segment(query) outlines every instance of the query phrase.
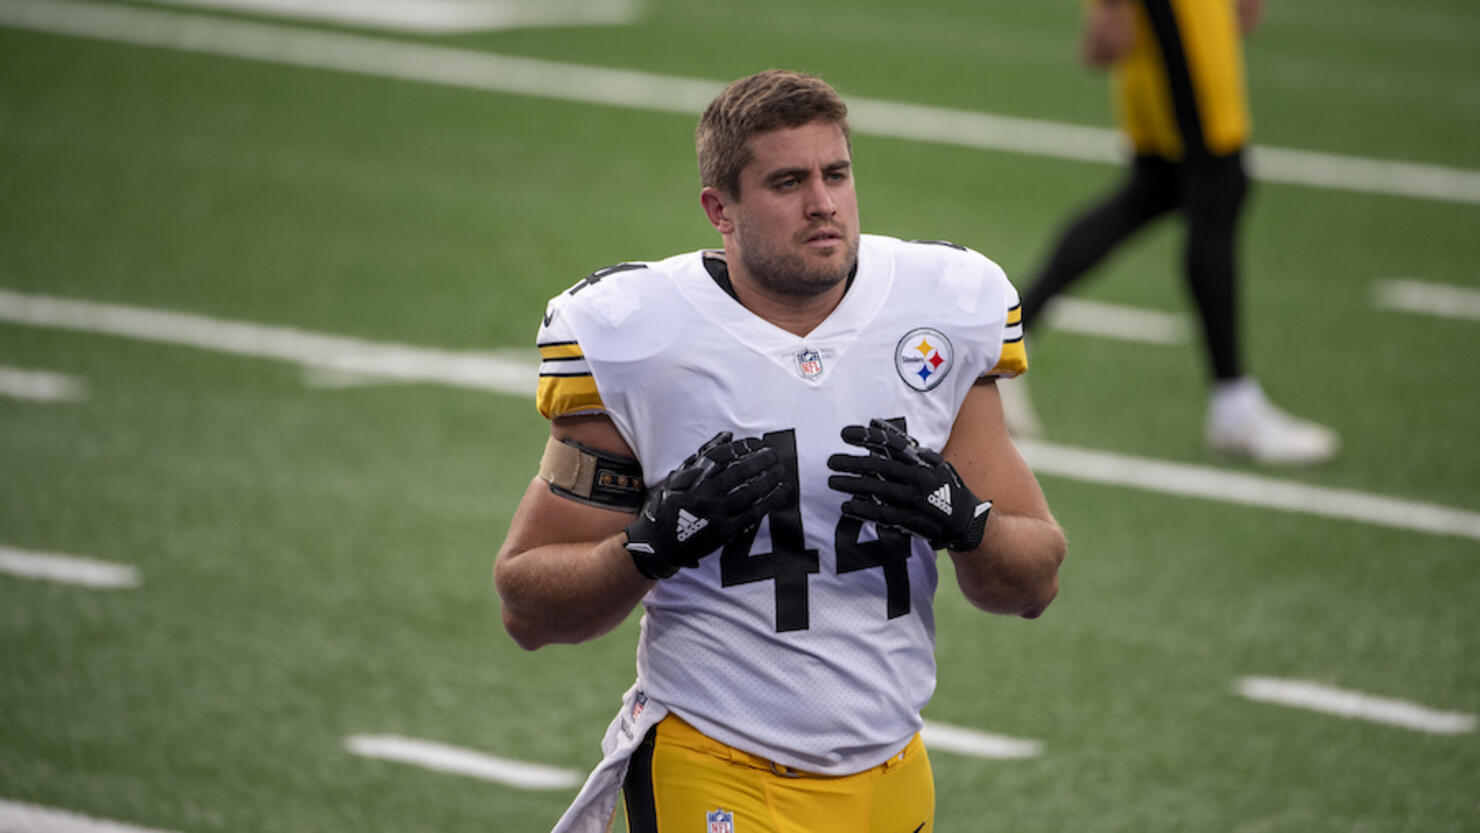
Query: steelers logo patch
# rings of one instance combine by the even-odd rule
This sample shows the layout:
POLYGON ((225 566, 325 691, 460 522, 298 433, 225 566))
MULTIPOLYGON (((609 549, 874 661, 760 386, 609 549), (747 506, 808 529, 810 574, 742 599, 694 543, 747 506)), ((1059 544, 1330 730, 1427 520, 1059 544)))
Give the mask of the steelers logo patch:
POLYGON ((905 383, 917 391, 930 391, 944 380, 953 365, 954 353, 950 342, 942 332, 931 328, 917 328, 906 334, 897 344, 895 362, 898 373, 905 383))

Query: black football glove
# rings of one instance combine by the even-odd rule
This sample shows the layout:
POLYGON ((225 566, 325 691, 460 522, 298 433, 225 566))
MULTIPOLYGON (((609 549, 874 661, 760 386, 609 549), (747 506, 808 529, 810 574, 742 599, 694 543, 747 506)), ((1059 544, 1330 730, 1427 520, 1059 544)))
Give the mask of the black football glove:
POLYGON ((867 427, 854 425, 842 428, 842 440, 869 451, 867 455, 833 454, 828 460, 828 468, 845 474, 829 476, 828 486, 853 496, 841 505, 844 515, 913 533, 927 540, 932 548, 964 552, 976 549, 981 542, 991 502, 981 500, 966 486, 952 465, 936 451, 923 447, 911 436, 888 422, 874 418, 867 427))
POLYGON ((626 528, 626 547, 641 574, 654 580, 670 577, 681 567, 696 567, 701 559, 759 522, 765 515, 785 505, 789 498, 776 452, 757 438, 733 440, 730 431, 718 433, 669 474, 662 486, 651 490, 637 519, 626 528))

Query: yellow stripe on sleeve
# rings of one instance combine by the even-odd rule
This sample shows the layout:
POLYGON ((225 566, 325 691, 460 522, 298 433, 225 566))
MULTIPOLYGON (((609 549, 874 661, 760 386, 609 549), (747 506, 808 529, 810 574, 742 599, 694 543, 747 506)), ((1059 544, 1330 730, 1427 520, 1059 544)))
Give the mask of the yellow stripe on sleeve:
POLYGON ((582 358, 583 354, 579 344, 572 341, 542 345, 538 349, 542 360, 575 358, 582 358))
POLYGON ((549 419, 572 414, 604 410, 604 406, 593 377, 588 374, 571 376, 542 376, 539 380, 536 401, 537 408, 542 415, 549 419))
POLYGON ((1013 378, 1027 371, 1028 365, 1026 352, 1023 341, 1019 340, 1003 343, 1001 354, 997 363, 987 375, 1003 378, 1013 378))
POLYGON ((1004 326, 1013 326, 1021 323, 1022 317, 1021 305, 1020 304, 1008 309, 1004 326))

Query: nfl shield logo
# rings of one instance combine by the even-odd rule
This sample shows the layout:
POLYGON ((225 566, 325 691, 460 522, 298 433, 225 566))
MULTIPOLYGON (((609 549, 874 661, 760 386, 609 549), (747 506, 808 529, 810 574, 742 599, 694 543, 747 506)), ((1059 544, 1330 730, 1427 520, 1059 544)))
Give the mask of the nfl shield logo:
POLYGON ((820 354, 816 350, 804 349, 796 354, 797 368, 802 377, 809 379, 814 378, 822 372, 823 368, 820 354))
POLYGON ((643 713, 648 699, 643 691, 637 691, 631 709, 631 717, 636 720, 643 713))
POLYGON ((706 813, 707 828, 705 833, 735 833, 733 814, 722 809, 718 809, 714 811, 706 813))

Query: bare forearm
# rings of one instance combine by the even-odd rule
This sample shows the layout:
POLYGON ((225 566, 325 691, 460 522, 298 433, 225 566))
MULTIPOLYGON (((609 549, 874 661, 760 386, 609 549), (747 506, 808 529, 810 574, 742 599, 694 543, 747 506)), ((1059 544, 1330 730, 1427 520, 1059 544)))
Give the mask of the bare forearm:
POLYGON ((594 543, 562 543, 545 545, 524 551, 501 553, 495 568, 495 582, 501 601, 504 626, 519 645, 528 650, 555 643, 573 644, 597 638, 618 626, 655 583, 637 572, 622 544, 622 533, 594 543))
POLYGON ((959 585, 970 602, 978 608, 994 613, 1035 618, 1043 613, 1058 592, 1058 569, 1063 560, 1067 546, 1065 536, 1057 523, 1049 519, 1004 514, 998 515, 995 511, 987 523, 982 546, 970 553, 952 553, 959 585))

